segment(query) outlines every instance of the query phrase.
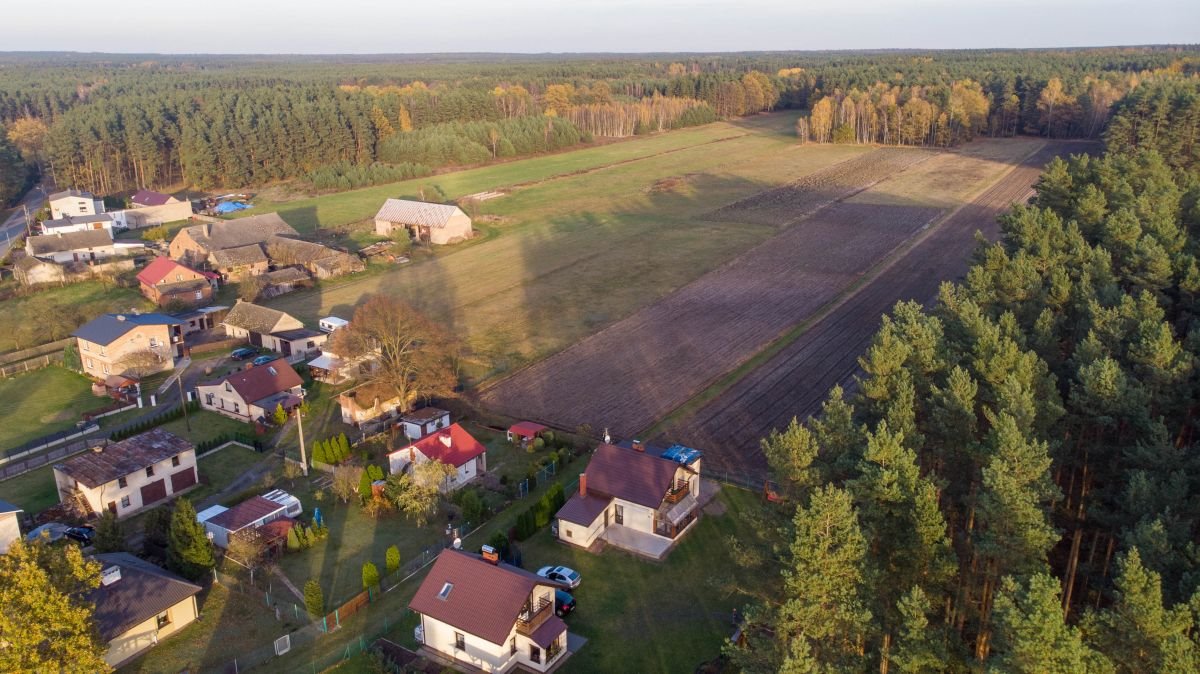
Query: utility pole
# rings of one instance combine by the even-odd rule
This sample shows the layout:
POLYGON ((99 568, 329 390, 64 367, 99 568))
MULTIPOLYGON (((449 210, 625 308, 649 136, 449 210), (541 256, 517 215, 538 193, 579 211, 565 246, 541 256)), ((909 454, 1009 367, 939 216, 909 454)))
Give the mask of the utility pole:
POLYGON ((25 219, 26 229, 27 236, 32 236, 30 216, 29 213, 27 204, 22 204, 25 219))
POLYGON ((298 406, 296 409, 296 415, 298 427, 301 459, 303 475, 306 477, 309 475, 305 449, 301 410, 298 406))
POLYGON ((188 401, 184 393, 184 390, 182 384, 183 371, 182 370, 177 378, 177 382, 181 399, 181 404, 185 421, 185 425, 189 434, 191 430, 188 410, 188 401))

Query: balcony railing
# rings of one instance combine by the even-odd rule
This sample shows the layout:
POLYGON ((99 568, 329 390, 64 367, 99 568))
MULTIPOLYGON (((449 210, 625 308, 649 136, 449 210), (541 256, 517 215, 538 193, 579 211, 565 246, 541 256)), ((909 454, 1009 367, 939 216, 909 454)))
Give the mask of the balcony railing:
POLYGON ((667 504, 676 504, 689 494, 689 483, 685 480, 678 480, 673 487, 668 490, 664 499, 667 504))
POLYGON ((517 632, 525 636, 529 636, 553 614, 553 602, 541 596, 534 604, 527 604, 517 620, 517 632))

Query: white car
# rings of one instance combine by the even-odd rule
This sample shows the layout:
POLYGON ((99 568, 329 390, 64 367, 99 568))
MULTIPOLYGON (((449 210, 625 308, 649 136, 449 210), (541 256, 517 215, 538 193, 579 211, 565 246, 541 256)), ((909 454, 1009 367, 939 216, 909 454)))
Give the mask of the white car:
POLYGON ((567 586, 572 589, 576 588, 580 585, 581 578, 580 574, 570 568, 562 566, 547 566, 537 570, 537 575, 567 586))

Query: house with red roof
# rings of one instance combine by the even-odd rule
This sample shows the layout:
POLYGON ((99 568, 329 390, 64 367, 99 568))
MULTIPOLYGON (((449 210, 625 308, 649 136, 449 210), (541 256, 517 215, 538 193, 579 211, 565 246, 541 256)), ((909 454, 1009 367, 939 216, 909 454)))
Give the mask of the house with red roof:
POLYGON ((158 257, 136 275, 142 294, 160 306, 176 304, 192 307, 209 304, 218 285, 220 276, 215 273, 195 270, 166 257, 158 257))
POLYGON ((486 471, 486 447, 476 439, 457 422, 448 427, 429 434, 389 454, 389 468, 391 473, 402 473, 410 470, 413 465, 428 461, 438 461, 452 466, 456 469, 455 473, 448 477, 440 488, 445 493, 458 489, 486 471))
POLYGON ((529 421, 521 421, 509 427, 506 436, 508 441, 518 443, 523 447, 548 428, 544 425, 529 421))
POLYGON ((522 569, 458 550, 447 549, 440 554, 408 606, 419 615, 418 640, 421 644, 420 653, 436 660, 449 659, 464 666, 464 671, 502 672, 517 671, 546 672, 556 669, 569 657, 567 624, 555 614, 555 590, 561 588, 558 584, 522 569))
POLYGON ((243 421, 256 421, 260 419, 270 419, 277 406, 282 405, 287 411, 301 404, 304 394, 301 378, 284 358, 278 359, 258 366, 249 366, 245 369, 231 373, 215 381, 199 384, 196 389, 201 407, 243 421))
POLYGON ((639 441, 628 448, 604 443, 597 447, 579 481, 579 488, 556 514, 559 541, 587 549, 602 539, 606 544, 655 559, 662 559, 682 535, 694 525, 701 513, 700 486, 701 453, 696 450, 676 445, 664 451, 650 451, 639 441))

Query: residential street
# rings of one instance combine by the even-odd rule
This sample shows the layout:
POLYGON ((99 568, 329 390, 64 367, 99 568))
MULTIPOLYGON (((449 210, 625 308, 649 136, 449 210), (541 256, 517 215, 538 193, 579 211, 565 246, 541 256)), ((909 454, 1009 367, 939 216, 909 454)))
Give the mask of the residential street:
POLYGON ((44 186, 39 184, 27 192, 8 219, 0 227, 0 259, 8 254, 12 241, 25 230, 25 214, 21 207, 23 205, 27 207, 31 214, 39 208, 45 200, 46 194, 44 186))

